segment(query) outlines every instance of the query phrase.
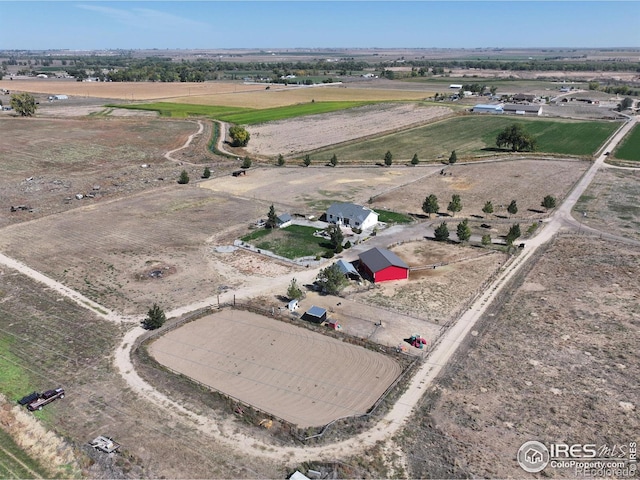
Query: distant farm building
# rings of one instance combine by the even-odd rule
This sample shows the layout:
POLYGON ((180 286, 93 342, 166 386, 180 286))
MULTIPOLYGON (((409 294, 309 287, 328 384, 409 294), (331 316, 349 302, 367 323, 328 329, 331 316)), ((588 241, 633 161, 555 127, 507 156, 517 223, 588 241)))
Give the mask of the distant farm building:
POLYGON ((368 208, 358 205, 350 203, 335 203, 330 206, 326 213, 326 218, 327 222, 346 226, 358 228, 363 230, 375 226, 378 222, 378 214, 374 211, 368 208))
POLYGON ((461 84, 450 84, 449 87, 451 89, 455 89, 459 90, 463 88, 463 85, 461 84))
POLYGON ((530 116, 533 115, 540 116, 542 109, 542 105, 533 105, 511 104, 505 104, 503 108, 504 113, 520 115, 526 115, 530 116))
POLYGON ((500 114, 504 113, 503 104, 478 104, 473 107, 473 113, 483 113, 500 114))
POLYGON ((361 270, 376 283, 384 281, 388 281, 408 279, 409 273, 409 266, 404 262, 394 253, 385 249, 375 247, 359 255, 361 270))
POLYGON ((67 100, 68 98, 68 96, 67 95, 63 95, 59 94, 61 95, 53 95, 48 97, 48 98, 50 101, 59 100, 67 100))
POLYGON ((536 96, 532 94, 530 94, 518 93, 512 97, 512 100, 518 102, 532 102, 535 100, 536 96))
POLYGON ((305 320, 320 324, 327 320, 327 313, 326 309, 317 306, 313 306, 303 314, 301 318, 305 320))

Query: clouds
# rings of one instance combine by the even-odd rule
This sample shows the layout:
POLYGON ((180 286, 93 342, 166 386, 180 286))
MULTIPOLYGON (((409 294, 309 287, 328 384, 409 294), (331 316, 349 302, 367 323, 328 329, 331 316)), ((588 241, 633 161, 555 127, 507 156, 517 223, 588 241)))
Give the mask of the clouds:
POLYGON ((175 30, 202 30, 209 27, 207 24, 202 22, 183 17, 166 11, 162 11, 148 8, 135 7, 127 8, 115 8, 103 5, 89 4, 80 4, 76 7, 102 16, 103 21, 106 19, 127 27, 150 30, 165 30, 170 29, 169 32, 175 30))

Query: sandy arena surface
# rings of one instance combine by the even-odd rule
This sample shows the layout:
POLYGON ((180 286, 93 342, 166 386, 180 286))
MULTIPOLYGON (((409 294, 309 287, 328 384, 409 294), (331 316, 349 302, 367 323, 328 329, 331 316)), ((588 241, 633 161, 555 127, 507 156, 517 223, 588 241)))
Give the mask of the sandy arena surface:
POLYGON ((379 104, 355 108, 344 111, 273 122, 247 127, 252 137, 247 149, 249 153, 269 156, 290 155, 298 152, 311 151, 326 146, 413 125, 426 123, 451 114, 451 110, 446 107, 427 107, 414 104, 379 104))
POLYGON ((218 313, 190 323, 161 337, 150 346, 150 352, 159 362, 169 367, 238 399, 302 427, 323 425, 337 418, 365 413, 400 373, 401 367, 388 357, 282 322, 242 310, 225 310, 218 313))

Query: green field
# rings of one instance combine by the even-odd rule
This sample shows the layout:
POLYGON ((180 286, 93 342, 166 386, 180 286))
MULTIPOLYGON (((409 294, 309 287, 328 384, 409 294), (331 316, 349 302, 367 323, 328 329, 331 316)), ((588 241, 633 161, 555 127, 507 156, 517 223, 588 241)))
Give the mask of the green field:
POLYGON ((495 139, 499 132, 509 125, 516 123, 523 124, 525 129, 537 139, 537 152, 583 156, 592 156, 620 124, 611 122, 534 119, 517 118, 509 116, 488 116, 469 115, 449 119, 420 127, 360 142, 356 142, 336 148, 330 148, 311 156, 314 161, 328 161, 334 153, 340 162, 382 160, 387 150, 393 154, 395 164, 406 164, 416 152, 421 163, 445 160, 449 158, 451 151, 455 150, 459 159, 490 155, 503 151, 496 148, 495 139))
POLYGON ((352 101, 342 102, 337 101, 333 102, 316 102, 263 109, 256 109, 232 107, 197 105, 161 102, 133 105, 126 104, 120 105, 106 105, 110 107, 156 111, 162 116, 174 118, 185 118, 191 116, 203 116, 240 125, 249 125, 316 114, 327 113, 351 108, 376 102, 352 101))
POLYGON ((27 455, 13 440, 4 430, 0 429, 0 478, 5 479, 47 478, 51 477, 38 463, 27 455))
POLYGON ((258 230, 240 239, 247 243, 254 245, 257 249, 270 251, 277 255, 287 258, 292 259, 309 256, 323 255, 332 250, 328 240, 323 238, 313 236, 313 233, 319 229, 313 227, 297 225, 292 225, 283 229, 266 229, 258 230))
POLYGON ((640 126, 636 125, 621 145, 615 152, 615 157, 619 159, 634 161, 640 161, 640 126))

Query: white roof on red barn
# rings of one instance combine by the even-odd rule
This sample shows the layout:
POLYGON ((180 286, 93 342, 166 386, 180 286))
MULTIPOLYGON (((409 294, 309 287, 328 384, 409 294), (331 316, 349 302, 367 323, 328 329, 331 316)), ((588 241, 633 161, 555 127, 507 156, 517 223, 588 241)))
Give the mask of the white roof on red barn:
POLYGON ((409 269, 409 266, 394 253, 389 250, 377 247, 375 247, 359 255, 360 261, 368 267, 371 272, 377 272, 391 266, 394 266, 402 268, 409 269))

